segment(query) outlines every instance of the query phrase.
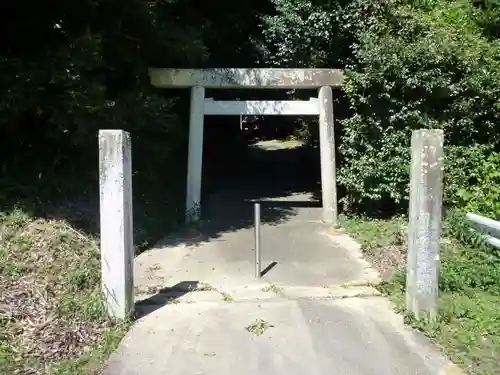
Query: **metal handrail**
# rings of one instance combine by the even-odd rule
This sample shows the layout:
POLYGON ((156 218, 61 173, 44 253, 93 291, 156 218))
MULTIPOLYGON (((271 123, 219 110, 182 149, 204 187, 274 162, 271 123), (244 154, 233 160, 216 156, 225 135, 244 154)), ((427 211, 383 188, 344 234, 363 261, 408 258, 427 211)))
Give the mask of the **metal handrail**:
POLYGON ((483 231, 486 242, 495 247, 500 249, 500 222, 483 216, 472 213, 467 213, 466 218, 473 223, 483 231))

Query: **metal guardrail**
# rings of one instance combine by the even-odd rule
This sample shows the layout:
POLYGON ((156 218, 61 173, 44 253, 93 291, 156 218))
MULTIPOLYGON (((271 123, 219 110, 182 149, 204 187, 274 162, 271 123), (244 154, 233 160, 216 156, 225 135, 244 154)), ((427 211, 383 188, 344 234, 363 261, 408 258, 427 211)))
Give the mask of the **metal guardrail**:
POLYGON ((467 213, 466 216, 468 220, 474 224, 473 226, 483 231, 485 240, 492 246, 500 249, 500 222, 483 216, 472 213, 467 213))

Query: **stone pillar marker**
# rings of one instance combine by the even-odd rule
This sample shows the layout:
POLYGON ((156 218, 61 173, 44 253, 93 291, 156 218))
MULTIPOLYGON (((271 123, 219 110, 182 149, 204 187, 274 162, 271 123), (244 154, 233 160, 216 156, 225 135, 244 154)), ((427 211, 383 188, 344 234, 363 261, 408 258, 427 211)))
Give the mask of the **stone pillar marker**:
POLYGON ((200 219, 201 189, 202 185, 202 168, 203 146, 204 114, 205 87, 200 86, 192 86, 191 92, 189 131, 188 160, 187 177, 186 202, 186 223, 195 222, 200 219))
POLYGON ((134 304, 133 287, 133 262, 134 256, 133 233, 132 202, 131 142, 129 133, 122 130, 99 130, 99 137, 100 214, 101 276, 103 293, 109 316, 120 319, 124 319, 132 312, 134 304))
POLYGON ((437 315, 440 245, 443 186, 443 179, 444 159, 443 148, 444 138, 442 130, 415 130, 412 134, 411 147, 410 196, 408 238, 407 275, 406 284, 406 308, 418 318, 424 314, 432 320, 436 319, 437 315))
POLYGON ((332 88, 329 86, 324 86, 319 89, 319 130, 320 146, 321 168, 322 193, 323 213, 323 221, 328 224, 333 225, 337 225, 337 197, 336 174, 335 147, 334 127, 333 100, 332 88))

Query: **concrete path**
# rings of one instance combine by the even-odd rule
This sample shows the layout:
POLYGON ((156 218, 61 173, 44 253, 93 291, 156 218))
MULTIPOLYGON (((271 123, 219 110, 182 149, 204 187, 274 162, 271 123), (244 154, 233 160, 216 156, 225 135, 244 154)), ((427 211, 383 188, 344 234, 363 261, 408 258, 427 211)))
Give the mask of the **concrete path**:
MULTIPOLYGON (((400 316, 394 313, 388 302, 368 285, 378 281, 378 275, 362 258, 357 244, 343 233, 323 226, 320 221, 320 208, 314 206, 314 196, 300 191, 271 194, 269 190, 256 197, 257 187, 244 181, 237 188, 223 189, 208 199, 205 206, 207 219, 199 234, 182 239, 171 237, 135 260, 138 321, 109 360, 103 375, 210 375, 215 374, 332 375, 456 374, 453 366, 424 338, 406 328, 400 316), (262 230, 262 251, 265 267, 273 265, 260 280, 253 277, 253 253, 252 202, 255 198, 262 202, 265 220, 262 230)), ((269 174, 279 177, 279 172, 290 167, 282 167, 269 174)))

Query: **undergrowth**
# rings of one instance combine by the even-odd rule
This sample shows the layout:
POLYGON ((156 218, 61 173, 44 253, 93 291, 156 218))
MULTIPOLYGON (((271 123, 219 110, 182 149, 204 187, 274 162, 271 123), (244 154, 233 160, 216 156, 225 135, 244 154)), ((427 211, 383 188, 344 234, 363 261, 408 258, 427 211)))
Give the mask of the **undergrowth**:
MULTIPOLYGON (((500 302, 500 265, 498 252, 487 245, 481 235, 470 231, 470 227, 460 212, 452 211, 444 220, 441 244, 441 256, 439 310, 439 315, 436 322, 415 319, 406 313, 407 322, 424 333, 439 345, 452 359, 471 375, 491 375, 500 373, 500 313, 498 309, 500 302)), ((404 312, 405 285, 406 231, 405 220, 401 218, 386 220, 372 220, 344 217, 342 221, 344 228, 359 241, 366 255, 385 276, 385 280, 380 286, 381 291, 388 295, 400 311, 404 312), (394 248, 398 248, 399 259, 394 263, 390 272, 380 264, 388 266, 387 258, 394 257, 394 248)))
POLYGON ((100 291, 100 265, 98 244, 95 238, 76 229, 64 220, 36 218, 19 209, 15 209, 8 213, 0 213, 0 374, 35 374, 60 375, 67 374, 86 375, 99 373, 104 358, 114 349, 128 327, 128 323, 113 322, 107 319, 100 291))

